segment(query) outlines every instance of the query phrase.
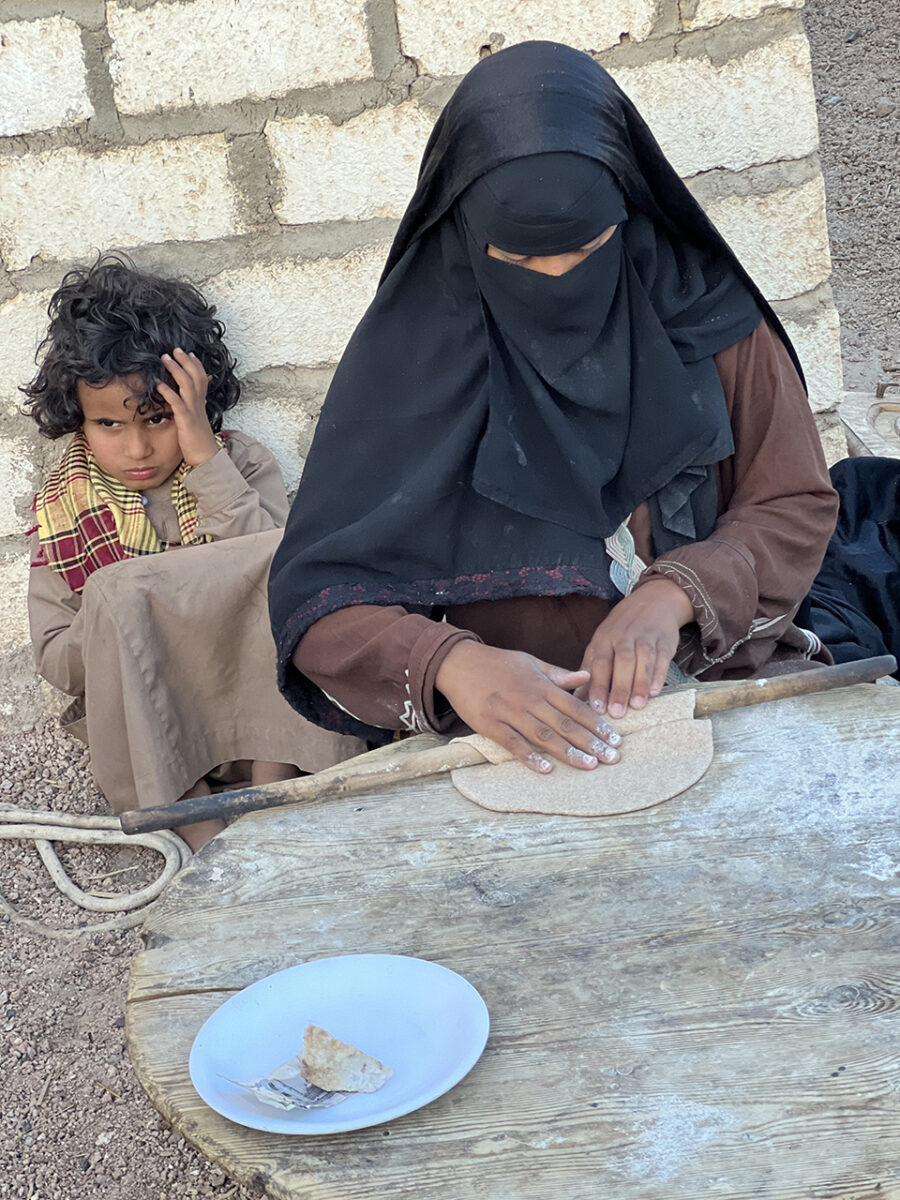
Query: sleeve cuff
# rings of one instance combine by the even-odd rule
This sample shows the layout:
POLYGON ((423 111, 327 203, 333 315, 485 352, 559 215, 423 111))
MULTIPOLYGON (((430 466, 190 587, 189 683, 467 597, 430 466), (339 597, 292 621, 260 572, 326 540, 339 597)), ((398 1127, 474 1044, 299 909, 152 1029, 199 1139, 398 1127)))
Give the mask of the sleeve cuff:
POLYGON ((409 658, 407 685, 411 704, 418 720, 424 730, 445 734, 459 724, 459 717, 435 688, 436 675, 448 653, 461 641, 481 641, 475 633, 442 623, 433 622, 422 634, 414 644, 409 658))
POLYGON ((699 575, 692 569, 679 562, 666 559, 659 559, 644 571, 635 585, 635 589, 655 578, 667 579, 679 586, 687 595, 691 603, 701 639, 705 644, 714 640, 719 629, 719 621, 710 596, 699 575))
POLYGON ((188 471, 183 480, 186 490, 196 498, 198 505, 198 516, 202 518, 226 508, 245 492, 249 490, 249 486, 225 449, 220 449, 211 458, 188 471))

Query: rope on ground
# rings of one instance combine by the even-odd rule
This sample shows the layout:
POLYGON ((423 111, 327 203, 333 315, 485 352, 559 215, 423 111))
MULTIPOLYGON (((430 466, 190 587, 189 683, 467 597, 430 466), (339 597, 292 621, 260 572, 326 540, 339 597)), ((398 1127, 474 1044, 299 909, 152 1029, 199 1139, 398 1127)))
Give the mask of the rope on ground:
POLYGON ((167 831, 129 835, 122 832, 118 818, 100 815, 94 816, 25 809, 3 803, 0 807, 0 839, 32 840, 53 882, 62 894, 85 911, 122 913, 110 920, 71 929, 55 929, 22 914, 0 893, 0 909, 13 921, 45 936, 62 939, 78 937, 108 930, 129 928, 142 923, 147 915, 146 906, 154 902, 173 878, 191 858, 190 848, 177 834, 167 831), (76 885, 66 873, 53 847, 52 842, 112 846, 144 846, 162 855, 165 861, 160 875, 150 884, 134 892, 114 897, 100 897, 89 894, 76 885))

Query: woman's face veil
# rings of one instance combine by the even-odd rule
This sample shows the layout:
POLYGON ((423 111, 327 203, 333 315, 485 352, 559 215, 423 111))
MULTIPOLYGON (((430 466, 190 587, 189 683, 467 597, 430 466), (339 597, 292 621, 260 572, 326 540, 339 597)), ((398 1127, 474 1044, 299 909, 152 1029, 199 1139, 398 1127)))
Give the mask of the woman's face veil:
MULTIPOLYGON (((607 166, 584 153, 549 152, 512 158, 484 173, 465 189, 442 223, 452 225, 470 265, 481 307, 488 353, 483 389, 488 420, 476 450, 472 485, 479 494, 528 517, 551 521, 574 531, 607 535, 638 505, 690 470, 677 486, 680 531, 695 534, 699 526, 685 503, 709 475, 704 469, 733 449, 724 398, 715 372, 686 360, 697 349, 689 333, 695 307, 712 291, 701 253, 678 246, 642 213, 630 229, 625 194, 607 166), (538 263, 555 257, 564 261, 566 271, 541 271, 538 263), (675 314, 681 322, 677 349, 665 327, 675 314), (600 234, 615 232, 599 245, 600 234), (506 256, 524 256, 521 264, 506 256)), ((759 317, 751 300, 738 285, 749 330, 759 317)))
POLYGON ((568 153, 550 153, 511 160, 475 181, 457 202, 458 213, 481 299, 502 337, 530 360, 545 381, 556 380, 589 349, 605 325, 618 288, 621 269, 621 239, 582 256, 578 253, 611 227, 619 226, 627 216, 622 194, 606 168, 594 160, 568 153), (563 274, 547 275, 529 268, 528 259, 564 256, 574 265, 563 274), (489 248, 526 257, 524 266, 490 255, 489 248))

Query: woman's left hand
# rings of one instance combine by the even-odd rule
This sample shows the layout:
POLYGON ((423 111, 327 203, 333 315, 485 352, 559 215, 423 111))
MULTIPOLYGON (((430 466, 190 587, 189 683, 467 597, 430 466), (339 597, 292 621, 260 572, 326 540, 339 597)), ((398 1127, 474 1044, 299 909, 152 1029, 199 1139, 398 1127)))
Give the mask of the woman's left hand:
POLYGON ((157 391, 171 408, 184 461, 189 467, 196 467, 214 456, 220 450, 206 413, 206 398, 208 377, 202 364, 195 354, 176 348, 172 355, 162 355, 162 362, 177 386, 177 391, 164 382, 158 384, 157 391))
POLYGON ((584 654, 581 668, 591 672, 590 684, 575 694, 589 700, 595 710, 614 718, 623 716, 629 704, 636 709, 644 707, 648 698, 655 696, 662 690, 668 668, 678 646, 681 627, 693 620, 693 608, 687 595, 676 583, 664 578, 653 578, 617 603, 597 629, 584 654))

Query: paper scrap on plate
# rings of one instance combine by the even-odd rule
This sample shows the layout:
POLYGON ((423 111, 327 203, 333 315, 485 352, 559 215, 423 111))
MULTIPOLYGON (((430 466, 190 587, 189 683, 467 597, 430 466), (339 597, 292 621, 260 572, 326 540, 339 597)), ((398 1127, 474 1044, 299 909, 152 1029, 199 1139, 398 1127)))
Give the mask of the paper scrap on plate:
POLYGON ((303 1050, 270 1073, 238 1084, 263 1103, 285 1110, 333 1107, 355 1093, 371 1093, 379 1089, 393 1074, 394 1070, 356 1048, 335 1038, 317 1026, 308 1025, 305 1031, 303 1050))

